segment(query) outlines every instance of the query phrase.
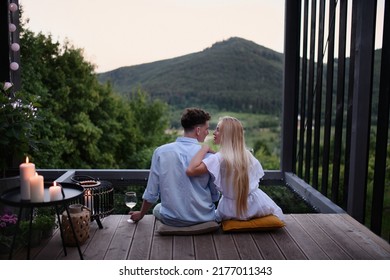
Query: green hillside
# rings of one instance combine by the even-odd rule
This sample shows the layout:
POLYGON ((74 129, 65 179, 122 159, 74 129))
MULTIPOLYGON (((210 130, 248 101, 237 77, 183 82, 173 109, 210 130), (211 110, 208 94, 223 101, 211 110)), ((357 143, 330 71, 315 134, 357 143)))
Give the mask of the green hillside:
POLYGON ((115 70, 98 74, 99 81, 103 83, 109 81, 115 90, 123 96, 133 92, 138 86, 149 92, 152 98, 159 98, 175 108, 183 108, 187 106, 199 106, 221 110, 230 110, 238 112, 269 113, 275 114, 280 112, 281 106, 283 55, 247 40, 235 37, 222 42, 218 42, 203 51, 171 59, 133 66, 119 68, 115 70))
MULTIPOLYGON (((175 110, 180 110, 188 106, 200 106, 209 110, 220 111, 227 111, 279 115, 281 111, 282 98, 283 54, 274 51, 241 38, 234 37, 222 42, 218 42, 203 51, 171 59, 133 66, 119 68, 108 72, 98 74, 98 78, 101 83, 110 82, 116 92, 125 96, 133 92, 139 87, 145 90, 154 98, 158 98, 168 103, 175 110)), ((381 50, 375 50, 373 94, 372 121, 376 121, 379 84, 381 50)), ((326 93, 326 63, 323 72, 322 94, 326 93)), ((346 79, 348 78, 349 66, 349 57, 346 61, 346 79)), ((336 58, 334 66, 334 75, 337 75, 338 62, 336 58)), ((333 84, 334 103, 335 102, 336 84, 333 84)), ((322 104, 324 113, 325 101, 322 104)))

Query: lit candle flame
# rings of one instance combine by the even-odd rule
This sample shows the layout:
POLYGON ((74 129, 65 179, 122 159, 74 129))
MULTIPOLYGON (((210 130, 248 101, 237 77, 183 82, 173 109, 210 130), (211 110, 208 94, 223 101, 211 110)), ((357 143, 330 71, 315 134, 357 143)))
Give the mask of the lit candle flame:
POLYGON ((53 185, 56 186, 56 182, 55 180, 53 185))
POLYGON ((27 155, 26 159, 26 163, 29 163, 29 159, 27 155))

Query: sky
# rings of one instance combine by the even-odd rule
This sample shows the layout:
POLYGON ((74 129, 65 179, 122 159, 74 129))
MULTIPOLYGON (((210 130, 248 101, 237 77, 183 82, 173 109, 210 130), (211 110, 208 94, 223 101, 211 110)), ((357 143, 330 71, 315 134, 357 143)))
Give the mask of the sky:
POLYGON ((51 35, 54 40, 63 43, 66 38, 74 47, 84 49, 84 55, 86 60, 96 65, 96 72, 106 72, 124 66, 129 66, 166 59, 201 51, 217 42, 225 40, 231 37, 241 37, 279 52, 283 52, 284 12, 284 0, 119 0, 113 1, 99 0, 18 0, 24 11, 24 17, 29 19, 27 27, 32 31, 51 35))
MULTIPOLYGON (((278 52, 282 53, 284 45, 284 10, 285 0, 118 0, 114 1, 96 0, 18 0, 24 11, 24 17, 29 19, 27 26, 30 30, 52 36, 53 40, 63 43, 67 40, 75 47, 83 49, 85 59, 96 66, 95 70, 99 73, 116 69, 120 67, 136 65, 180 56, 201 51, 211 46, 215 43, 234 37, 239 37, 249 40, 278 52)), ((377 30, 383 23, 384 0, 378 0, 377 30)), ((381 35, 376 34, 376 48, 381 48, 381 35)), ((349 42, 347 42, 347 52, 349 52, 349 42)), ((327 33, 327 23, 325 27, 327 33)))

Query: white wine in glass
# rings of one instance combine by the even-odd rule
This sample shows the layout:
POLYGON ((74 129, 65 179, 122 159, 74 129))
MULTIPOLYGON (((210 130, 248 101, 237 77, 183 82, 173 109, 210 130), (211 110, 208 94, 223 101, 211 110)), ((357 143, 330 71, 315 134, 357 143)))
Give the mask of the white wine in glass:
MULTIPOLYGON (((137 203, 137 196, 135 192, 126 192, 125 195, 125 202, 126 206, 130 208, 130 211, 137 203)), ((134 223, 134 221, 130 219, 128 219, 127 222, 132 223, 134 223)))

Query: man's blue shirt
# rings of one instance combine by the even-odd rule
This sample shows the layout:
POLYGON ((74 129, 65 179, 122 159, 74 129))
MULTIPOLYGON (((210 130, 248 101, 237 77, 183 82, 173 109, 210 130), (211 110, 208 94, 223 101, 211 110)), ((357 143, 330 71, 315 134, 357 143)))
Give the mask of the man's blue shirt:
POLYGON ((183 137, 178 137, 175 142, 163 145, 157 148, 154 152, 152 159, 149 177, 146 189, 143 195, 143 199, 151 203, 156 203, 160 197, 161 203, 160 213, 164 224, 175 226, 187 226, 207 221, 215 221, 215 206, 213 202, 219 200, 219 194, 208 173, 200 176, 188 177, 185 172, 192 158, 199 150, 201 146, 197 140, 193 138, 183 137))

